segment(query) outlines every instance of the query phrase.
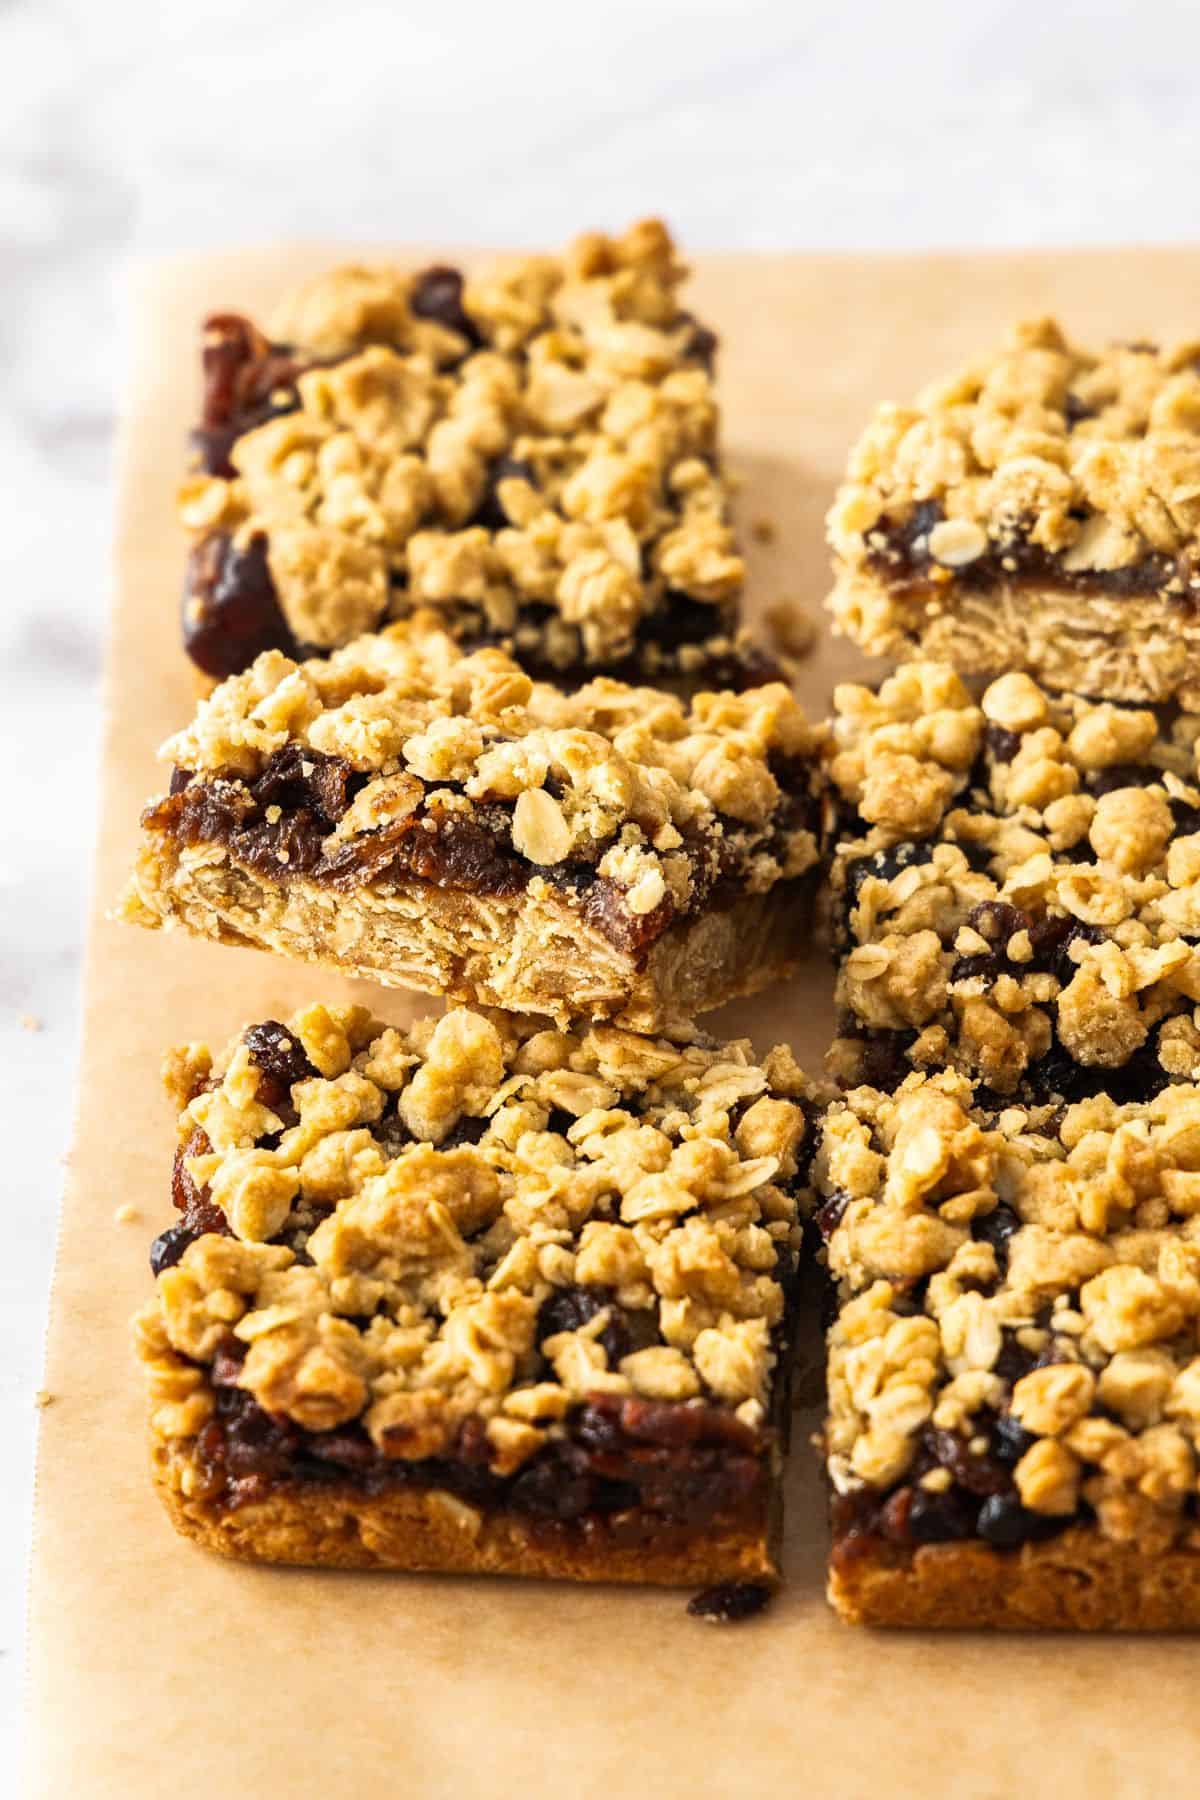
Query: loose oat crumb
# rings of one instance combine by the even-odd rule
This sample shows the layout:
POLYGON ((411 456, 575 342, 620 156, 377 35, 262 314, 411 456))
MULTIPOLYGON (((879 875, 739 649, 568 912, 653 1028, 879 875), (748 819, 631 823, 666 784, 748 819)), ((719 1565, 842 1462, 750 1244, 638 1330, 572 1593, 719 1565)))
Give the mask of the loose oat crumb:
POLYGON ((777 528, 773 519, 766 515, 758 515, 751 521, 750 528, 751 534, 755 541, 764 544, 769 544, 775 542, 777 535, 777 528))
POLYGON ((19 1022, 22 1028, 31 1033, 40 1033, 43 1029, 43 1022, 38 1016, 31 1013, 25 1013, 20 1016, 19 1022))
POLYGON ((141 1216, 139 1210, 130 1203, 124 1203, 117 1207, 113 1215, 114 1222, 118 1224, 125 1224, 137 1221, 141 1216))
POLYGON ((814 649, 819 633, 818 624, 813 614, 799 600, 782 599, 768 605, 765 611, 765 620, 777 646, 784 655, 800 659, 806 656, 814 649))
POLYGON ((44 1389, 38 1389, 34 1397, 34 1404, 39 1409, 43 1409, 54 1403, 57 1397, 54 1393, 44 1389))

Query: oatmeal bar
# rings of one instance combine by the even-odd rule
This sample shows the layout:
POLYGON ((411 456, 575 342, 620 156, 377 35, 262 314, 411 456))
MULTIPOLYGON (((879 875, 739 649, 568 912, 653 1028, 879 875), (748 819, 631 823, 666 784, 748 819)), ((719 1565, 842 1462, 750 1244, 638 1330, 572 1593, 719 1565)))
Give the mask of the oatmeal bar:
POLYGON ((840 1028, 833 1067, 842 1083, 894 1087, 911 1067, 960 1069, 998 1096, 1079 1099, 1101 1091, 1123 1099, 1147 1099, 1168 1080, 1200 1076, 1200 779, 1197 774, 1198 716, 1159 720, 1150 710, 1047 693, 1026 674, 1006 674, 975 700, 946 664, 905 664, 877 691, 850 685, 838 689, 830 771, 838 811, 833 877, 840 963, 837 987, 840 1028))
POLYGON ((776 1580, 779 1499, 797 1268, 815 1104, 807 1082, 783 1048, 755 1063, 748 1044, 640 1038, 608 1026, 561 1032, 536 1019, 458 1009, 398 1031, 360 1009, 312 1005, 289 1021, 252 1025, 215 1061, 202 1045, 173 1053, 165 1073, 180 1114, 173 1197, 180 1216, 151 1249, 156 1294, 134 1323, 150 1390, 153 1479, 178 1531, 223 1554, 253 1561, 679 1583, 776 1580))
POLYGON ((828 522, 837 580, 829 603, 838 629, 871 652, 930 655, 978 676, 1025 668, 1048 687, 1113 700, 1200 703, 1200 344, 1165 352, 1150 343, 1117 343, 1096 355, 1070 346, 1053 320, 1020 324, 1002 350, 922 393, 914 407, 882 406, 856 446, 828 522))
POLYGON ((163 752, 176 766, 170 793, 145 812, 143 850, 121 912, 147 926, 181 925, 200 936, 259 947, 430 993, 557 1016, 611 1017, 634 1029, 655 1029, 776 981, 794 965, 808 933, 805 903, 817 858, 819 742, 786 686, 698 696, 689 707, 665 694, 600 678, 570 694, 532 680, 498 649, 466 654, 423 613, 324 658, 299 665, 274 651, 222 685, 163 752))
POLYGON ((267 335, 243 317, 218 313, 205 327, 203 420, 193 439, 198 469, 180 493, 181 519, 194 538, 183 608, 185 644, 197 667, 216 680, 245 669, 260 651, 274 647, 296 657, 324 653, 421 605, 438 607, 449 630, 469 647, 500 643, 535 674, 575 683, 601 671, 636 679, 749 683, 768 672, 767 659, 735 638, 744 568, 729 524, 728 489, 720 469, 711 368, 716 339, 681 306, 677 290, 685 273, 663 224, 646 220, 619 238, 583 236, 562 257, 530 256, 483 265, 470 277, 440 265, 414 274, 386 266, 338 268, 314 278, 284 302, 267 335))
POLYGON ((876 1625, 1144 1630, 1200 1627, 1200 1522, 1196 1512, 1200 1424, 1200 1087, 1174 1084, 1149 1101, 1123 1105, 1101 1094, 1066 1107, 979 1108, 964 1077, 911 1075, 894 1096, 859 1088, 828 1113, 813 1164, 820 1223, 840 1304, 828 1341, 827 1463, 832 1492, 831 1600, 845 1619, 876 1625))

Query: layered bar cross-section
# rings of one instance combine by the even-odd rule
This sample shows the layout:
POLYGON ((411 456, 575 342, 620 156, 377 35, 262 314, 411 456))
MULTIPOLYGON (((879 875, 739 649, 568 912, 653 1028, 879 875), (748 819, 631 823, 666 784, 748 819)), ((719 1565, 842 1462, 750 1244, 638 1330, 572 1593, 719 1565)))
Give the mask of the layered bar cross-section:
POLYGON ((1150 342, 1117 343, 1094 353, 1069 344, 1053 320, 1020 325, 1002 348, 925 391, 912 406, 882 406, 851 453, 847 474, 828 520, 837 581, 829 602, 837 627, 871 653, 937 656, 976 676, 1026 669, 1048 687, 1112 699, 1200 705, 1200 347, 1192 342, 1166 352, 1150 342))
POLYGON ((258 947, 443 996, 539 1013, 616 1019, 635 1030, 658 1029, 778 980, 793 967, 807 939, 807 900, 818 855, 820 729, 811 727, 783 684, 680 700, 601 678, 570 694, 531 680, 498 649, 466 654, 425 614, 302 665, 271 651, 201 704, 193 723, 164 747, 175 768, 170 792, 145 812, 142 852, 121 911, 139 924, 180 926, 206 938, 258 947))
POLYGON ((782 1048, 756 1063, 747 1044, 645 1039, 609 1027, 561 1032, 538 1020, 458 1008, 407 1029, 388 1028, 361 1009, 312 1005, 289 1021, 252 1025, 218 1058, 195 1045, 168 1058, 169 1086, 181 1110, 173 1194, 179 1217, 153 1244, 156 1292, 135 1323, 150 1390, 153 1478, 177 1529, 213 1550, 253 1561, 676 1583, 774 1582, 797 1271, 814 1116, 809 1084, 782 1048))
POLYGON ((319 275, 285 300, 267 333, 237 314, 214 314, 206 326, 203 417, 193 439, 199 467, 181 491, 180 514, 194 541, 183 606, 185 644, 200 669, 216 680, 243 669, 265 648, 302 656, 328 651, 422 605, 438 608, 448 629, 469 646, 502 643, 534 671, 571 684, 602 671, 637 680, 736 685, 762 677, 767 660, 736 641, 743 566, 731 528, 711 373, 715 339, 679 302, 683 268, 663 225, 645 220, 618 238, 585 235, 560 257, 536 255, 491 262, 467 275, 445 265, 408 273, 389 266, 349 266, 319 275))

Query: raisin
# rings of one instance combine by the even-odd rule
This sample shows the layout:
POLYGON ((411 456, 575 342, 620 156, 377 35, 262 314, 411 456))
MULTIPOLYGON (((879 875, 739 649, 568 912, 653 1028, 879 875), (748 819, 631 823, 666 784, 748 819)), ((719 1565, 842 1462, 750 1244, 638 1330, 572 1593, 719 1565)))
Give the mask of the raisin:
POLYGON ((542 1463, 536 1462, 516 1476, 510 1492, 510 1503, 516 1511, 562 1520, 575 1519, 588 1510, 592 1484, 586 1474, 566 1472, 558 1462, 549 1461, 542 1463))
POLYGON ((1096 411, 1075 394, 1069 392, 1064 396, 1063 409, 1068 431, 1073 430, 1076 425, 1086 420, 1096 417, 1096 411))
POLYGON ((417 275, 409 295, 409 308, 414 315, 439 324, 465 338, 473 348, 482 342, 479 331, 463 306, 463 277, 460 271, 448 265, 433 265, 417 275))
POLYGON ((151 1270, 155 1276, 176 1264, 196 1237, 196 1233, 186 1225, 179 1224, 166 1228, 152 1243, 149 1256, 151 1270))
POLYGON ((436 830, 412 830, 403 840, 396 861, 397 872, 411 874, 438 887, 458 889, 473 893, 504 895, 522 891, 528 878, 529 867, 472 818, 449 814, 436 820, 436 830))
POLYGON ((688 1615, 716 1624, 736 1623, 759 1614, 766 1608, 772 1598, 772 1590, 764 1586, 753 1584, 729 1583, 707 1588, 691 1598, 686 1607, 688 1615))
POLYGON ((600 1336, 610 1368, 616 1368, 623 1356, 631 1353, 630 1336, 622 1313, 610 1288, 571 1284, 555 1290, 541 1305, 537 1318, 536 1338, 539 1348, 545 1340, 560 1333, 577 1331, 607 1307, 610 1311, 610 1319, 600 1336))
POLYGON ((1003 1202, 999 1202, 989 1213, 975 1216, 971 1225, 971 1234, 974 1239, 991 1245, 995 1254, 998 1271, 1002 1277, 1007 1270, 1010 1240, 1021 1227, 1021 1220, 1014 1210, 1003 1202))
POLYGON ((823 1240, 827 1242, 841 1222, 851 1197, 847 1190, 836 1190, 822 1205, 816 1212, 814 1217, 817 1228, 823 1240))
POLYGON ((989 722, 985 731, 985 741, 987 749, 995 763, 1009 764, 1016 757, 1021 745, 1021 735, 994 722, 989 722))
MULTIPOLYGON (((316 1076, 318 1072, 305 1053, 297 1037, 277 1020, 267 1020, 246 1030, 242 1038, 250 1058, 260 1073, 256 1098, 275 1113, 291 1110, 291 1089, 294 1084, 316 1076)), ((294 1123, 294 1117, 286 1122, 294 1123)))
POLYGON ((349 789, 355 773, 351 765, 339 757, 318 752, 303 744, 291 742, 274 752, 249 788, 253 801, 262 808, 277 806, 285 811, 307 810, 329 830, 343 816, 349 806, 349 789))
POLYGON ((1034 1435, 1023 1428, 1011 1414, 1001 1413, 990 1430, 992 1455, 1005 1464, 1015 1465, 1036 1440, 1034 1435))
POLYGON ((204 394, 200 426, 191 435, 204 472, 227 480, 236 474, 229 457, 233 445, 242 434, 295 409, 299 403, 294 383, 306 365, 286 346, 273 344, 248 320, 236 314, 212 315, 206 320, 203 353, 204 394))
POLYGON ((931 1543, 970 1538, 975 1533, 975 1509, 963 1494, 953 1488, 941 1494, 918 1487, 912 1489, 912 1500, 908 1512, 908 1532, 910 1540, 917 1543, 931 1543))
POLYGON ((668 928, 675 914, 675 904, 669 892, 650 912, 639 914, 631 912, 626 903, 624 890, 604 877, 599 877, 590 885, 582 905, 584 918, 615 947, 629 954, 640 967, 652 947, 668 928))
POLYGON ((188 1160, 211 1153, 211 1144, 206 1134, 197 1127, 176 1150, 172 1175, 172 1197, 174 1206, 182 1216, 182 1224, 195 1236, 211 1233, 229 1236, 229 1227, 224 1212, 212 1202, 208 1188, 197 1187, 186 1166, 188 1160))
POLYGON ((681 313, 678 323, 687 325, 689 329, 683 348, 683 357, 698 362, 708 373, 712 372, 719 343, 717 335, 708 327, 699 321, 691 313, 681 313))
POLYGON ((1044 1539, 1063 1529, 1068 1520, 1036 1513, 1024 1507, 1015 1493, 1009 1492, 993 1496, 986 1500, 980 1510, 976 1527, 978 1535, 996 1548, 1009 1548, 1030 1540, 1044 1539))
POLYGON ((219 681, 244 669, 263 651, 277 649, 293 655, 299 649, 282 613, 268 564, 266 535, 257 532, 244 547, 236 547, 228 533, 214 532, 202 539, 189 558, 182 610, 184 645, 190 659, 206 674, 219 681))

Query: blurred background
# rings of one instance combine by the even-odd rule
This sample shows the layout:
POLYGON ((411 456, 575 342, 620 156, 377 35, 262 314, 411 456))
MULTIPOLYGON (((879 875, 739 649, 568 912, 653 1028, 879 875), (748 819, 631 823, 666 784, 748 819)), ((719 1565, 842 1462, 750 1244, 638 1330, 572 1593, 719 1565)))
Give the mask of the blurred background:
MULTIPOLYGON (((8 1179, 0 1316, 0 1768, 16 1740, 24 1577, 46 1284, 71 1119, 81 931, 87 888, 108 581, 111 450, 127 354, 126 276, 135 259, 180 250, 306 237, 401 247, 405 242, 552 246, 587 225, 616 229, 651 210, 665 214, 686 249, 915 248, 1188 241, 1200 232, 1195 89, 1200 11, 1187 2, 885 0, 609 0, 594 9, 540 0, 405 7, 388 0, 196 0, 186 8, 149 0, 0 0, 0 502, 5 590, 0 616, 0 763, 7 792, 0 927, 0 1015, 8 1179)), ((97 1197, 103 1222, 126 1196, 97 1197)))

